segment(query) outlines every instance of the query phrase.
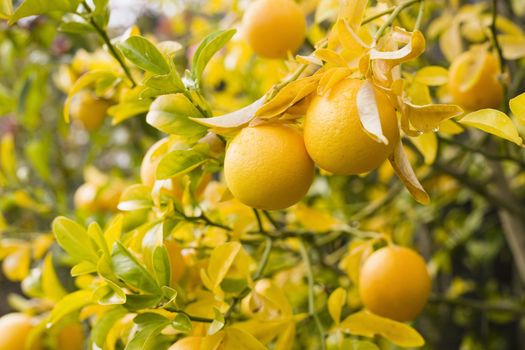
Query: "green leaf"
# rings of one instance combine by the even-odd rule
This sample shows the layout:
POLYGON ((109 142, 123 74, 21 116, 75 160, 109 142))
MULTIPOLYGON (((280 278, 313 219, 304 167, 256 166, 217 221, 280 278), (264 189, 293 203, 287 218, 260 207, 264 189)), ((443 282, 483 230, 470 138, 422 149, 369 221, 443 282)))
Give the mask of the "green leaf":
POLYGON ((55 219, 52 224, 52 229, 59 245, 73 258, 79 261, 85 260, 95 262, 99 259, 94 248, 93 243, 89 237, 86 230, 81 226, 75 222, 65 217, 60 216, 55 219))
POLYGON ((243 291, 247 286, 247 280, 245 279, 241 279, 225 278, 221 283, 220 285, 222 290, 227 293, 239 293, 243 291))
POLYGON ((120 201, 118 205, 118 209, 124 211, 132 211, 151 208, 153 205, 153 201, 151 197, 151 190, 148 186, 137 184, 126 188, 121 197, 120 201))
POLYGON ((153 255, 153 267, 155 275, 158 285, 163 286, 169 286, 171 279, 171 272, 170 263, 167 250, 164 246, 160 246, 155 248, 153 255))
POLYGON ((42 288, 45 296, 49 299, 54 301, 58 301, 64 297, 67 293, 58 277, 55 269, 55 265, 53 259, 52 253, 48 253, 45 258, 43 263, 42 270, 42 288))
POLYGON ((51 176, 51 173, 49 165, 49 155, 50 145, 46 140, 40 139, 30 140, 25 146, 25 150, 26 156, 31 163, 32 166, 40 177, 45 180, 49 180, 51 176))
POLYGON ((105 279, 106 285, 103 285, 97 288, 94 292, 93 298, 101 305, 118 305, 125 304, 127 300, 127 296, 124 292, 118 285, 107 279, 105 279))
POLYGON ((132 36, 118 46, 126 58, 137 66, 148 72, 161 75, 167 74, 170 72, 170 68, 165 58, 157 48, 149 41, 145 38, 140 36, 132 36))
POLYGON ((116 275, 127 284, 135 288, 151 293, 160 293, 160 290, 155 280, 131 252, 120 242, 116 242, 111 258, 113 270, 116 275))
POLYGON ((139 315, 135 317, 134 321, 138 326, 138 331, 127 345, 124 350, 140 350, 147 349, 151 342, 155 341, 155 337, 171 322, 166 318, 156 313, 145 313, 139 315))
POLYGON ((1 167, 5 175, 12 179, 16 179, 16 156, 14 139, 13 134, 9 133, 1 137, 0 146, 0 157, 1 167))
POLYGON ((152 104, 146 118, 147 123, 163 132, 170 134, 182 135, 191 138, 200 138, 206 133, 207 129, 203 126, 189 119, 192 118, 201 118, 202 114, 198 110, 184 94, 171 94, 158 97, 152 104))
POLYGON ((181 92, 183 92, 185 89, 184 85, 180 77, 177 72, 175 67, 172 67, 169 74, 163 75, 154 75, 150 77, 143 82, 144 86, 148 89, 141 93, 141 98, 150 97, 154 97, 162 95, 171 94, 181 92))
POLYGON ((214 308, 213 307, 214 314, 214 318, 208 329, 208 335, 212 335, 218 332, 223 328, 225 324, 225 320, 223 315, 222 314, 218 309, 214 308))
POLYGON ((193 58, 192 65, 192 75, 195 81, 199 81, 206 66, 215 53, 219 51, 233 36, 236 32, 235 28, 230 30, 220 31, 215 32, 209 35, 202 41, 197 49, 193 58))
POLYGON ((96 344, 99 348, 103 349, 106 342, 107 336, 115 324, 127 314, 127 310, 121 307, 117 307, 113 309, 105 312, 100 319, 95 322, 91 332, 91 341, 96 344))
POLYGON ((59 31, 67 33, 78 34, 83 34, 90 33, 94 31, 93 27, 86 23, 80 22, 72 21, 70 22, 65 22, 61 24, 58 28, 59 31))
POLYGON ((422 347, 425 343, 423 337, 413 328, 406 324, 376 315, 366 311, 360 311, 349 316, 340 325, 341 329, 353 335, 363 336, 372 338, 376 335, 379 335, 387 339, 393 343, 401 347, 422 347))
POLYGON ((191 321, 188 316, 182 313, 178 313, 172 323, 171 322, 172 327, 181 332, 186 333, 190 332, 192 329, 192 325, 191 321))
POLYGON ((144 309, 152 308, 156 308, 161 301, 162 297, 161 292, 157 292, 156 294, 133 294, 127 295, 127 299, 124 306, 130 311, 141 311, 144 309))
POLYGON ((112 121, 112 125, 116 125, 132 117, 140 115, 147 112, 149 109, 151 104, 151 100, 147 99, 140 100, 124 101, 110 107, 107 112, 109 115, 113 117, 112 121))
POLYGON ((9 21, 10 26, 20 19, 31 16, 45 14, 56 11, 63 12, 75 12, 75 11, 82 0, 55 0, 51 1, 45 0, 25 0, 15 11, 9 21))
POLYGON ((176 150, 169 153, 164 156, 159 163, 157 168, 156 175, 156 179, 166 179, 181 175, 189 172, 203 164, 208 160, 208 156, 200 150, 194 148, 187 150, 176 150))
POLYGON ((54 325, 63 318, 71 313, 79 310, 85 306, 92 303, 92 291, 86 290, 80 290, 67 295, 58 302, 54 307, 50 315, 48 322, 50 325, 54 325))

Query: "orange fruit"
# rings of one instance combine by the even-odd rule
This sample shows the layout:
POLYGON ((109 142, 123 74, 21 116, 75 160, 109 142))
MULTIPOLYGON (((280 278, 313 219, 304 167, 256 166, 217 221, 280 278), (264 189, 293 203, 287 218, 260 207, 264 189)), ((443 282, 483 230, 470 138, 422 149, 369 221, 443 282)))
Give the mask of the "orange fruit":
POLYGON ((299 5, 292 0, 256 0, 250 4, 244 15, 242 25, 242 30, 249 45, 257 55, 268 58, 285 58, 289 52, 293 54, 299 49, 304 41, 306 34, 306 22, 305 17, 299 5))
POLYGON ((498 78, 500 71, 498 58, 494 54, 478 49, 472 49, 463 53, 453 61, 449 71, 449 88, 454 102, 467 110, 477 110, 487 108, 498 108, 502 102, 503 98, 503 88, 498 78))
POLYGON ((71 104, 71 114, 72 118, 78 120, 83 125, 85 129, 91 132, 97 130, 102 125, 107 114, 107 111, 111 104, 108 101, 98 98, 92 94, 87 92, 83 92, 75 96, 71 104))
POLYGON ((413 320, 423 309, 427 302, 431 288, 431 280, 424 259, 416 252, 408 248, 397 246, 389 246, 380 249, 375 252, 366 260, 361 269, 359 280, 359 293, 364 306, 372 312, 378 315, 402 322, 413 320))
POLYGON ((168 350, 199 350, 201 349, 202 337, 190 336, 182 339, 178 341, 169 348, 168 350))
POLYGON ((243 203, 254 208, 273 210, 286 208, 298 202, 307 192, 314 178, 314 165, 306 151, 302 136, 298 130, 285 125, 276 124, 272 125, 262 125, 244 128, 229 144, 225 154, 224 169, 225 181, 232 194, 243 203))
POLYGON ((83 329, 81 323, 76 323, 67 325, 60 330, 57 337, 57 342, 58 350, 83 350, 85 338, 83 329))
MULTIPOLYGON (((26 342, 28 339, 30 334, 34 327, 31 317, 21 313, 11 313, 0 317, 0 328, 2 331, 2 336, 0 336, 0 349, 11 350, 26 350, 26 342)), ((40 350, 42 347, 38 344, 33 346, 31 350, 40 350)))
POLYGON ((363 130, 357 108, 357 94, 364 80, 354 79, 346 79, 336 85, 322 96, 316 96, 312 101, 307 111, 304 126, 304 138, 306 147, 310 156, 319 167, 334 174, 347 175, 365 173, 375 169, 385 161, 392 151, 399 138, 398 124, 395 110, 388 98, 382 91, 375 89, 375 95, 383 133, 390 143, 386 145, 375 141, 363 130))

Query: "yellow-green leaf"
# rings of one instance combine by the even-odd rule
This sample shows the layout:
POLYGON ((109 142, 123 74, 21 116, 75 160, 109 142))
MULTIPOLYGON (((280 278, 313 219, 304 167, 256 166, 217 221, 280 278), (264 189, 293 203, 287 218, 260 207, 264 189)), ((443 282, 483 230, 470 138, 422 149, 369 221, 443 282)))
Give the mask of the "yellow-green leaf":
POLYGON ((58 301, 64 297, 67 293, 59 280, 55 270, 51 253, 49 253, 44 260, 44 263, 42 269, 42 286, 44 294, 46 297, 54 301, 58 301))
POLYGON ((338 288, 329 296, 328 303, 328 308, 330 315, 336 324, 339 324, 340 322, 342 308, 344 307, 346 301, 346 297, 347 293, 343 288, 338 288))
POLYGON ((16 178, 16 159, 14 139, 13 134, 9 133, 3 136, 0 143, 0 155, 1 167, 5 175, 9 178, 16 178))
POLYGON ((438 66, 426 66, 418 71, 415 76, 415 80, 423 84, 430 86, 440 86, 446 84, 448 81, 448 72, 445 68, 438 66))
POLYGON ((217 247, 213 251, 211 255, 210 260, 207 271, 207 275, 212 283, 213 290, 220 285, 221 281, 223 280, 234 261, 237 255, 241 249, 241 244, 237 242, 229 242, 217 247))
POLYGON ((427 204, 430 202, 430 198, 422 186, 417 178, 407 157, 404 150, 401 140, 400 139, 394 149, 393 153, 390 155, 389 160, 397 175, 402 181, 408 190, 411 194, 419 203, 423 204, 427 204))
POLYGON ((2 266, 2 270, 4 274, 9 280, 14 281, 22 281, 29 273, 30 263, 31 259, 30 250, 28 246, 22 246, 14 252, 6 257, 3 262, 2 266))
POLYGON ((469 126, 474 127, 486 132, 515 143, 518 145, 522 145, 522 139, 519 135, 516 127, 510 118, 503 112, 493 109, 483 109, 468 114, 459 120, 459 123, 469 126))
POLYGON ((222 129, 237 128, 242 127, 246 125, 254 118, 257 111, 264 103, 264 97, 257 100, 251 104, 243 108, 228 114, 210 118, 189 118, 192 120, 200 124, 210 128, 218 129, 222 129))
POLYGON ((366 311, 361 311, 347 317, 341 324, 341 328, 345 331, 353 335, 363 336, 372 338, 376 335, 380 335, 395 344, 402 347, 422 347, 425 343, 423 337, 413 328, 406 324, 402 323, 378 316, 366 311))

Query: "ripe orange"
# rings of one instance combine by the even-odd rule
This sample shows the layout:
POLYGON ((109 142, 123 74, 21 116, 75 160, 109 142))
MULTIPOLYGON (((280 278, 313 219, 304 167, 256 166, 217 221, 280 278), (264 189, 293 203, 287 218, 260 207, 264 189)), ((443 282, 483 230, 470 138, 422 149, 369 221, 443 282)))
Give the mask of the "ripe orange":
POLYGON ((58 334, 57 339, 57 345, 59 350, 84 350, 84 342, 85 338, 81 323, 75 323, 66 326, 61 329, 58 334))
POLYGON ((347 175, 365 173, 377 168, 392 153, 393 149, 399 138, 398 124, 395 110, 388 98, 384 93, 376 89, 375 94, 383 133, 389 141, 388 145, 381 144, 372 139, 362 128, 358 113, 356 100, 359 89, 365 81, 357 79, 346 79, 339 83, 322 96, 316 96, 312 101, 306 115, 304 126, 304 138, 306 147, 310 156, 319 167, 334 174, 347 175))
POLYGON ((168 350, 199 350, 201 349, 202 337, 190 336, 191 337, 186 337, 178 341, 169 348, 168 350))
POLYGON ((108 101, 98 98, 92 94, 87 92, 83 92, 75 96, 71 104, 71 114, 72 118, 78 120, 83 125, 85 129, 91 132, 97 130, 102 125, 107 114, 107 111, 111 104, 108 101))
POLYGON ((172 240, 168 240, 163 242, 168 252, 168 257, 170 262, 172 273, 172 283, 174 284, 178 283, 184 274, 186 267, 186 263, 184 258, 181 252, 181 248, 178 243, 172 240))
POLYGON ((299 131, 288 126, 272 124, 244 128, 229 144, 225 154, 224 169, 225 181, 232 194, 243 203, 254 208, 273 210, 286 208, 298 202, 307 192, 314 178, 314 165, 306 151, 302 136, 299 131))
POLYGON ((359 286, 359 293, 365 307, 375 314, 402 322, 413 320, 423 309, 429 297, 431 286, 431 281, 424 259, 413 250, 398 246, 388 246, 373 253, 365 262, 360 271, 359 286))
POLYGON ((486 108, 498 108, 502 102, 503 98, 503 88, 498 78, 500 71, 498 59, 494 54, 478 49, 471 49, 457 57, 453 62, 449 71, 449 89, 455 103, 461 106, 467 110, 476 110, 486 108))
MULTIPOLYGON (((2 334, 0 337, 0 349, 11 350, 26 350, 26 341, 28 340, 30 332, 32 331, 34 327, 30 316, 20 313, 10 313, 0 318, 0 329, 2 330, 2 334)), ((30 350, 40 350, 42 346, 36 345, 30 350)))
POLYGON ((256 0, 249 6, 244 15, 242 25, 244 35, 248 43, 255 53, 263 57, 270 58, 286 58, 288 52, 295 53, 301 46, 305 38, 306 32, 306 21, 303 13, 300 7, 292 0, 256 0))

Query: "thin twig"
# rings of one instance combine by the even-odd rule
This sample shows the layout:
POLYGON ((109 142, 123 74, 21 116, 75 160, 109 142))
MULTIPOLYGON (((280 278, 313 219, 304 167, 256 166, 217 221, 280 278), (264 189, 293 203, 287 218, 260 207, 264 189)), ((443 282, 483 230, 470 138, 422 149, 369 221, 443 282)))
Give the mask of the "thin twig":
POLYGON ((414 31, 419 30, 420 30, 422 24, 423 16, 424 18, 425 4, 425 0, 421 0, 420 2, 417 19, 414 27, 414 31))
POLYGON ((375 42, 382 36, 384 32, 388 27, 392 25, 393 21, 397 18, 400 12, 414 4, 417 3, 421 2, 421 0, 410 0, 397 5, 395 8, 384 24, 379 28, 374 37, 374 42, 375 42))
MULTIPOLYGON (((132 87, 135 87, 137 84, 125 62, 123 61, 122 57, 117 51, 113 44, 112 44, 110 39, 105 30, 103 30, 93 18, 89 17, 88 21, 90 25, 94 28, 99 35, 107 46, 112 56, 116 59, 123 70, 128 79, 130 80, 132 87)), ((82 1, 82 5, 89 15, 93 14, 92 13, 92 8, 88 5, 86 1, 82 1)))
POLYGON ((322 350, 326 349, 325 335, 323 327, 321 322, 315 310, 314 289, 314 278, 313 273, 312 266, 308 252, 305 245, 302 239, 299 243, 300 252, 306 268, 306 274, 308 281, 308 310, 309 314, 313 319, 315 323, 316 327, 318 331, 322 350))

